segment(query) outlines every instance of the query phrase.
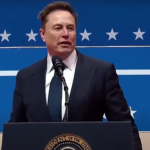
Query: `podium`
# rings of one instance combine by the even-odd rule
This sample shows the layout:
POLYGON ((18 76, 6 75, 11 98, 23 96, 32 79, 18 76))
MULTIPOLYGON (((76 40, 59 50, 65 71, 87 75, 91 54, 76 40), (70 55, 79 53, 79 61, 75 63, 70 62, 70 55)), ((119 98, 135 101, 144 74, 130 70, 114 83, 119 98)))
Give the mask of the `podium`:
POLYGON ((42 123, 38 122, 31 123, 8 123, 4 124, 3 133, 2 150, 58 150, 133 150, 133 142, 132 137, 131 126, 130 122, 46 122, 42 123))

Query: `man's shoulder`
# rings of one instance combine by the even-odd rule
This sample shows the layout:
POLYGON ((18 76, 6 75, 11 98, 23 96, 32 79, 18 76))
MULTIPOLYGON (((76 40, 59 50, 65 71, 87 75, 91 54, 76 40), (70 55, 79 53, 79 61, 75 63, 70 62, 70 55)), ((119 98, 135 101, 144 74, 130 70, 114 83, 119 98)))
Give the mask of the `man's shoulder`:
MULTIPOLYGON (((42 67, 42 64, 44 64, 46 58, 42 59, 32 64, 31 65, 24 68, 18 71, 17 75, 19 76, 26 77, 35 72, 39 70, 38 69, 42 67)), ((45 64, 46 66, 46 63, 45 64)))
POLYGON ((87 59, 88 62, 93 65, 97 67, 103 69, 101 68, 105 69, 108 69, 113 66, 115 65, 111 62, 101 59, 100 59, 93 57, 84 55, 85 59, 87 59))
POLYGON ((89 63, 87 64, 95 68, 96 68, 96 73, 98 78, 101 78, 99 77, 104 78, 102 77, 106 78, 108 74, 114 76, 112 75, 116 75, 117 74, 115 65, 111 62, 105 60, 92 57, 88 56, 85 56, 85 61, 86 61, 89 63))

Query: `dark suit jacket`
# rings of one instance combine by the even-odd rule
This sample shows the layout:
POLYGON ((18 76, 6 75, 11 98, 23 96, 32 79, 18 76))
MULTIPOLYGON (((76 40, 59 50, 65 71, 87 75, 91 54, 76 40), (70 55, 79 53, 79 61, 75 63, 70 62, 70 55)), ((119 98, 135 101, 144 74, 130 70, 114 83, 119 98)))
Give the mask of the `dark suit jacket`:
MULTIPOLYGON (((70 96, 69 115, 69 121, 103 121, 103 114, 105 113, 108 120, 111 121, 131 121, 133 136, 135 150, 142 150, 141 143, 136 125, 133 119, 130 114, 130 110, 125 99, 121 88, 119 84, 118 77, 114 65, 110 63, 100 60, 86 56, 77 51, 78 56, 78 60, 76 68, 75 75, 71 92, 70 96)), ((48 109, 46 105, 45 90, 45 75, 47 67, 47 57, 42 60, 18 72, 16 79, 16 86, 14 91, 13 108, 11 115, 10 122, 50 122, 51 120, 48 109)))

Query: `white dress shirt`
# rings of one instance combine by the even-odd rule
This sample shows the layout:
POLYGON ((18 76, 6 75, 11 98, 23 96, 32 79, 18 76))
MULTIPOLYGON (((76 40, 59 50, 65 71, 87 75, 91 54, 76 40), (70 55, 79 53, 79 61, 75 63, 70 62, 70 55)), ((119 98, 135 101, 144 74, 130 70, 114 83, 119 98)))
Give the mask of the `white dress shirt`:
MULTIPOLYGON (((74 77, 75 70, 77 61, 77 56, 76 51, 75 49, 67 59, 63 60, 63 63, 69 68, 65 68, 65 70, 63 72, 64 77, 66 81, 67 87, 68 85, 68 91, 70 96, 70 92, 71 90, 74 77)), ((50 71, 50 70, 52 67, 53 66, 51 61, 51 57, 48 52, 47 59, 47 66, 46 79, 45 84, 46 100, 46 104, 48 104, 49 89, 51 80, 54 75, 54 70, 50 71)), ((64 87, 62 83, 63 88, 62 89, 62 112, 61 116, 62 114, 62 119, 63 119, 65 112, 65 96, 64 87)))

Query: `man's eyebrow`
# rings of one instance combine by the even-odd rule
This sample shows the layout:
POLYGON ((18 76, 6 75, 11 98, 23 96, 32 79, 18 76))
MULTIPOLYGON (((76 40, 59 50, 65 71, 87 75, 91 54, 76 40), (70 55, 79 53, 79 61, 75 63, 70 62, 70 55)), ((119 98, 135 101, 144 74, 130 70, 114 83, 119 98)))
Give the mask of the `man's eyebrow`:
MULTIPOLYGON (((57 23, 52 26, 64 26, 60 23, 57 23)), ((66 25, 68 26, 74 26, 74 24, 73 23, 69 23, 69 24, 66 25)))

